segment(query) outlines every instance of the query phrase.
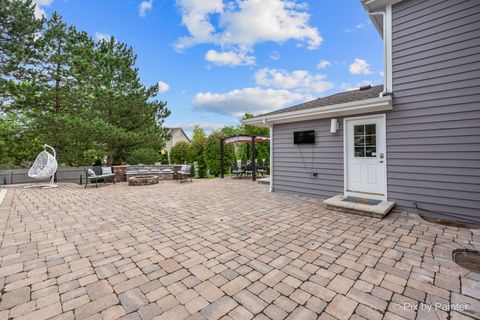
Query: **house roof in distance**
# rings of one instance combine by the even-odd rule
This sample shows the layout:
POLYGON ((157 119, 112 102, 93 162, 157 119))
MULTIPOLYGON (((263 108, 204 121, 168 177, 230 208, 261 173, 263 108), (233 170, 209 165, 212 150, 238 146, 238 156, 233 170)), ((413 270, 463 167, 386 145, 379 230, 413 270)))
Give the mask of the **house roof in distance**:
POLYGON ((310 109, 314 108, 358 101, 370 99, 379 97, 380 94, 383 90, 383 85, 372 86, 368 85, 369 86, 363 86, 356 90, 347 91, 320 98, 315 100, 303 103, 271 112, 260 115, 261 117, 266 116, 289 112, 310 109))
POLYGON ((186 138, 190 141, 190 139, 186 134, 181 127, 178 127, 174 128, 167 128, 172 135, 178 131, 181 131, 186 138))

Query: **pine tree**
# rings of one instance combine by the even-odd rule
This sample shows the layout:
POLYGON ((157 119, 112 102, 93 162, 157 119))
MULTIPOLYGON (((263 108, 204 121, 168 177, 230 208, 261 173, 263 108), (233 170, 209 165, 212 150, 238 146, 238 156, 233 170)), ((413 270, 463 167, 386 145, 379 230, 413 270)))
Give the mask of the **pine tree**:
POLYGON ((107 154, 107 164, 119 163, 125 160, 135 149, 144 148, 153 148, 160 151, 164 145, 168 132, 161 128, 164 120, 170 113, 165 102, 154 100, 158 92, 158 85, 146 87, 139 80, 138 70, 135 66, 137 58, 131 47, 116 41, 113 37, 106 41, 98 41, 95 48, 95 55, 91 65, 94 71, 90 81, 92 85, 91 102, 92 109, 101 123, 97 128, 107 154))

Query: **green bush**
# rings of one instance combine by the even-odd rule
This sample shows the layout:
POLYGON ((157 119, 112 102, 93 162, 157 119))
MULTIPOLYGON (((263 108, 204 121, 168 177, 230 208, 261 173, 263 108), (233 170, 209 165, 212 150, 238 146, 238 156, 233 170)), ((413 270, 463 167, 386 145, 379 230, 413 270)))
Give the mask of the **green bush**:
POLYGON ((166 153, 161 153, 160 156, 159 162, 162 164, 169 164, 169 156, 168 152, 164 152, 166 153))
POLYGON ((188 155, 189 161, 192 165, 192 177, 195 173, 194 162, 197 162, 198 166, 198 174, 201 179, 207 177, 207 167, 204 158, 204 153, 206 141, 206 134, 204 130, 198 124, 193 127, 193 137, 190 143, 189 156, 188 155))
POLYGON ((190 144, 186 142, 178 142, 178 143, 174 145, 170 151, 170 162, 173 164, 183 164, 187 163, 188 159, 189 153, 190 144))
MULTIPOLYGON (((214 132, 207 138, 204 154, 204 158, 207 165, 210 170, 210 174, 216 176, 220 175, 221 157, 221 148, 220 144, 222 138, 225 138, 225 135, 221 132, 214 132)), ((235 155, 234 146, 231 144, 225 144, 224 149, 224 172, 226 173, 235 160, 235 155)))
POLYGON ((141 148, 135 150, 128 156, 127 161, 128 163, 133 165, 138 164, 145 164, 149 165, 159 161, 160 159, 160 155, 158 151, 152 148, 141 148))
MULTIPOLYGON (((204 138, 201 138, 193 140, 190 144, 189 155, 189 162, 193 165, 194 161, 198 163, 198 174, 200 178, 206 178, 207 176, 207 166, 204 157, 204 152, 206 143, 206 139, 204 138)), ((194 175, 194 168, 192 165, 192 175, 194 175)))

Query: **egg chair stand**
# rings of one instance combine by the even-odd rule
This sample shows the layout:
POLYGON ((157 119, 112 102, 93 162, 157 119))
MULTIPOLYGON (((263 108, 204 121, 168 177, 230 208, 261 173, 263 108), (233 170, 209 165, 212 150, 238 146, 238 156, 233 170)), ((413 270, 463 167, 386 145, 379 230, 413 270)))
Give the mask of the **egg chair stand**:
POLYGON ((56 158, 56 152, 54 148, 46 144, 45 143, 44 149, 37 157, 35 161, 29 171, 28 176, 33 179, 41 181, 47 180, 50 181, 46 184, 34 184, 24 187, 27 188, 35 187, 50 188, 54 188, 58 186, 54 182, 56 172, 58 168, 58 164, 56 158), (48 152, 47 149, 48 148, 52 149, 52 153, 48 152))

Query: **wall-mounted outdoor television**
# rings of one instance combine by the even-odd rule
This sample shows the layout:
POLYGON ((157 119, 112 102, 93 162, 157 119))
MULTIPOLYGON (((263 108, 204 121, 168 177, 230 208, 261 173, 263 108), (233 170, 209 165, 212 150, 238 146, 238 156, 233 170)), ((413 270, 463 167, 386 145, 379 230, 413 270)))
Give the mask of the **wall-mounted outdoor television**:
POLYGON ((294 132, 294 144, 314 144, 315 142, 315 131, 313 130, 309 130, 311 131, 304 131, 294 132))

